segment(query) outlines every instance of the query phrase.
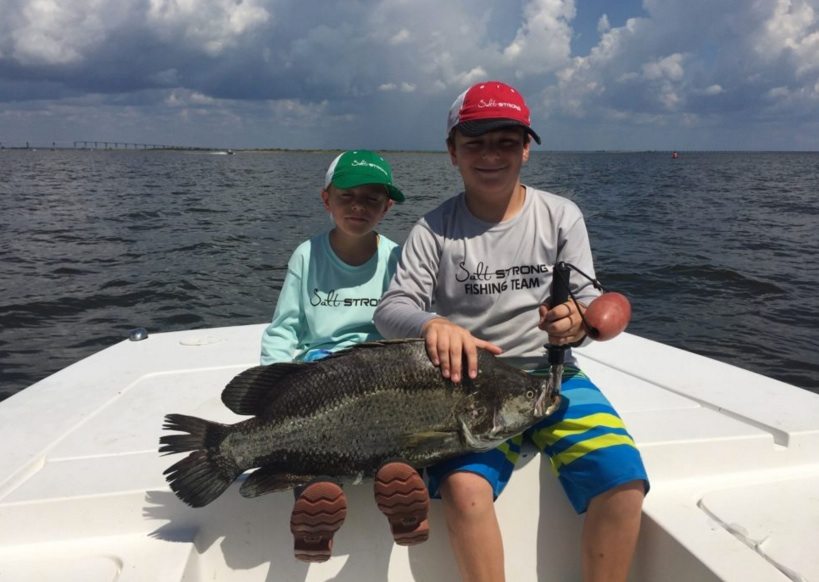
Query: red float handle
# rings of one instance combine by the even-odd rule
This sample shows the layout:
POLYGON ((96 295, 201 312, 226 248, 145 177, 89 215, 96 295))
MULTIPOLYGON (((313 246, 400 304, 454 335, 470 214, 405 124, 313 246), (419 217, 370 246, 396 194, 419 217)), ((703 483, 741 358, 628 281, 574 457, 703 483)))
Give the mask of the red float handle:
POLYGON ((632 312, 629 300, 622 294, 615 292, 607 292, 591 302, 584 314, 585 329, 589 337, 597 341, 606 341, 615 337, 625 330, 630 321, 632 312))

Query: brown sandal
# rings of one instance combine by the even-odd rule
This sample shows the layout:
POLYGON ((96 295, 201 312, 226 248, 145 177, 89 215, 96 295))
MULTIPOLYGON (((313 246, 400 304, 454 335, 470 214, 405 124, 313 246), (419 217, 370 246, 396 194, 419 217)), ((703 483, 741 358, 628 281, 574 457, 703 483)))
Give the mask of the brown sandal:
POLYGON ((374 487, 375 500, 379 509, 388 519, 395 542, 400 545, 414 545, 427 541, 429 534, 428 512, 429 508, 429 496, 427 488, 418 472, 411 466, 398 460, 384 464, 376 473, 374 487))
POLYGON ((324 562, 330 558, 334 533, 341 527, 346 517, 347 505, 346 496, 339 485, 330 481, 317 481, 306 486, 295 502, 290 521, 290 528, 294 538, 294 552, 297 559, 308 562, 324 562))

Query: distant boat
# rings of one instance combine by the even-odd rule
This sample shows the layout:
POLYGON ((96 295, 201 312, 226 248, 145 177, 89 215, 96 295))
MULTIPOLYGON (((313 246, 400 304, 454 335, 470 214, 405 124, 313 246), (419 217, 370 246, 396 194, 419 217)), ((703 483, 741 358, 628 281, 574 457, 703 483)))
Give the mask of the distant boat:
POLYGON ((674 151, 672 154, 672 159, 677 159, 679 156, 678 152, 674 151))

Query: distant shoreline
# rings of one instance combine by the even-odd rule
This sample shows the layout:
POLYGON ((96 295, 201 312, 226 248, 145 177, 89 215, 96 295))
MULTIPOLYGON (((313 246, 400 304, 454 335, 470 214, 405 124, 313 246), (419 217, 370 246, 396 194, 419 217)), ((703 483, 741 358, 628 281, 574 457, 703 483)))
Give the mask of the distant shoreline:
MULTIPOLYGON (((62 146, 0 146, 0 151, 54 151, 103 152, 107 151, 116 152, 184 152, 209 153, 299 153, 339 153, 346 150, 341 148, 270 148, 263 147, 255 148, 233 148, 173 146, 138 147, 84 147, 62 146)), ((433 153, 438 154, 447 152, 443 150, 426 150, 400 149, 396 150, 378 149, 379 152, 402 153, 419 153, 424 154, 433 153)))
MULTIPOLYGON (((117 152, 182 152, 205 153, 303 153, 331 154, 346 151, 342 148, 290 148, 268 147, 227 148, 188 146, 109 147, 40 146, 11 146, 1 145, 0 151, 38 151, 117 152)), ((596 150, 558 150, 532 149, 532 154, 656 154, 671 155, 675 152, 682 158, 687 155, 698 154, 810 154, 819 153, 819 150, 692 150, 670 149, 630 150, 626 149, 596 150)), ((374 148, 379 152, 394 154, 445 154, 447 150, 391 149, 374 148)))

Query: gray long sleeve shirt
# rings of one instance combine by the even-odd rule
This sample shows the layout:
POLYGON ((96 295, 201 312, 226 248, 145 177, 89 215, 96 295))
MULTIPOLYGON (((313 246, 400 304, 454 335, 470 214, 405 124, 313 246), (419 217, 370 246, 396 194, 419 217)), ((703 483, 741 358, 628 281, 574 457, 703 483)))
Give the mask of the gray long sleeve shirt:
MULTIPOLYGON (((477 218, 468 210, 463 193, 449 199, 418 221, 409 234, 395 275, 374 314, 375 325, 383 337, 420 337, 422 324, 439 314, 467 329, 475 336, 500 346, 514 365, 529 368, 545 365, 547 334, 538 328, 538 306, 549 298, 554 265, 561 260, 574 265, 591 277, 595 277, 588 235, 581 212, 573 202, 557 195, 527 187, 523 209, 514 217, 501 223, 488 223, 477 218)), ((570 287, 578 301, 589 304, 600 293, 583 277, 572 271, 570 287)), ((566 361, 572 362, 571 354, 567 352, 566 361)))

